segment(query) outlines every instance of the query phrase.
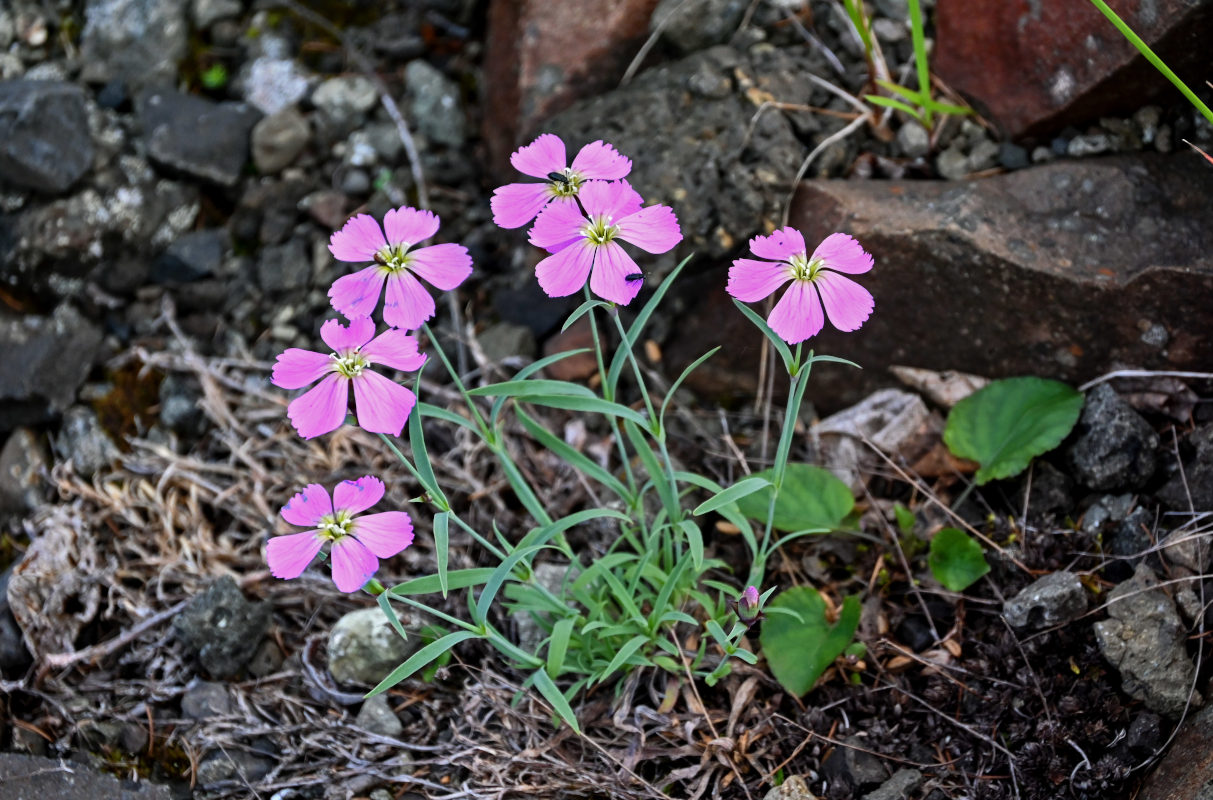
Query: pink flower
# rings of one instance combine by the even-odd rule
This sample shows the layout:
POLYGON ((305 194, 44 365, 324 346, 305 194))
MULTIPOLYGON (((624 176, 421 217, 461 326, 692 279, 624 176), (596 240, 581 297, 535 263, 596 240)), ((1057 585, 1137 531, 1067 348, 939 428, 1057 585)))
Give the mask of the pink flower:
POLYGON ((400 434, 417 398, 412 391, 367 368, 378 363, 395 370, 410 371, 421 369, 427 357, 419 352, 416 338, 399 329, 391 329, 374 339, 375 325, 368 317, 350 320, 348 327, 335 320, 329 320, 321 326, 321 338, 335 352, 330 355, 291 347, 278 356, 272 372, 272 382, 283 389, 298 389, 320 380, 319 384, 288 404, 288 416, 300 435, 308 439, 336 430, 344 421, 348 408, 349 389, 352 383, 355 399, 358 425, 369 432, 400 434))
POLYGON ((583 216, 576 204, 552 203, 543 209, 530 233, 530 242, 553 253, 537 265, 536 273, 540 286, 551 297, 568 296, 581 288, 589 276, 590 291, 604 299, 621 305, 630 302, 643 287, 643 277, 637 265, 616 240, 626 241, 650 253, 665 253, 681 241, 682 235, 674 212, 664 204, 640 208, 640 196, 625 182, 589 181, 579 190, 579 200, 587 216, 583 216))
POLYGON ((441 244, 410 250, 414 245, 433 236, 439 228, 439 218, 430 212, 409 207, 388 210, 384 218, 384 230, 370 215, 360 214, 347 221, 341 230, 331 236, 329 248, 335 259, 348 262, 375 261, 374 265, 336 280, 328 292, 334 308, 349 319, 369 317, 374 310, 385 283, 384 322, 395 328, 414 330, 435 314, 435 303, 427 289, 416 279, 418 275, 440 290, 453 290, 471 274, 472 262, 466 248, 457 244, 441 244))
POLYGON ((307 567, 326 541, 332 542, 331 554, 332 578, 341 592, 353 592, 361 588, 378 569, 379 559, 394 556, 412 543, 414 537, 411 519, 406 512, 383 512, 354 519, 355 515, 376 504, 385 492, 383 481, 369 474, 355 481, 345 481, 335 486, 332 501, 324 487, 318 484, 309 484, 281 509, 281 516, 290 524, 314 528, 309 531, 271 538, 267 543, 266 556, 272 575, 284 579, 297 578, 307 567))
POLYGON ((495 223, 503 228, 518 228, 528 223, 551 201, 575 207, 575 197, 584 182, 592 179, 613 180, 625 177, 631 171, 631 161, 617 152, 614 147, 600 140, 588 144, 579 151, 571 166, 566 166, 566 149, 561 139, 552 134, 542 134, 530 144, 521 148, 511 155, 511 164, 522 173, 545 180, 545 183, 512 183, 496 189, 490 203, 495 223))
POLYGON ((874 298, 865 288, 839 273, 860 274, 873 269, 873 258, 851 237, 843 233, 833 233, 824 239, 809 258, 802 233, 790 228, 783 228, 767 236, 756 236, 749 243, 754 254, 770 261, 737 258, 729 271, 727 292, 742 302, 755 302, 765 298, 789 281, 793 284, 776 304, 767 321, 773 331, 791 345, 799 343, 817 334, 824 326, 822 306, 832 325, 841 331, 855 331, 869 317, 874 307, 874 298))

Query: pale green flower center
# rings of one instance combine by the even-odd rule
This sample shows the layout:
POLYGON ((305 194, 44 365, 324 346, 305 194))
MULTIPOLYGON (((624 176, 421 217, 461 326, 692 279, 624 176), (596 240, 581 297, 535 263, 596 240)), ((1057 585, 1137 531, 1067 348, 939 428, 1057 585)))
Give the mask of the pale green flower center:
POLYGON ((407 269, 413 257, 408 252, 410 246, 407 242, 386 246, 377 251, 374 257, 375 262, 382 268, 390 272, 399 272, 407 269))
POLYGON ((799 254, 791 257, 788 262, 792 270, 793 278, 800 281, 806 281, 810 282, 814 280, 825 265, 824 259, 818 258, 810 260, 806 255, 799 254))
POLYGON ((357 349, 343 354, 333 354, 329 357, 335 362, 332 370, 349 379, 357 378, 370 363, 357 349))
POLYGON ((559 179, 553 179, 549 184, 549 192, 556 197, 571 197, 577 195, 584 180, 583 176, 568 166, 559 172, 553 172, 550 176, 560 176, 559 179))
POLYGON ((350 528, 352 521, 351 515, 345 511, 338 511, 333 514, 323 516, 317 526, 317 531, 322 538, 335 542, 350 534, 350 528))
POLYGON ((591 219, 582 227, 582 234, 592 243, 596 245, 603 245, 612 241, 619 234, 619 226, 611 224, 611 216, 599 216, 591 219))

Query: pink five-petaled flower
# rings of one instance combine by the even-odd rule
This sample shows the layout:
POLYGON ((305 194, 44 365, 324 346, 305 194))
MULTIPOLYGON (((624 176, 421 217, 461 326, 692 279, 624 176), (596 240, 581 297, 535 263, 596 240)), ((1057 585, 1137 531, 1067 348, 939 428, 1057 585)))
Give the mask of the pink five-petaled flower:
POLYGON ((756 255, 769 261, 740 258, 735 260, 729 271, 727 292, 742 302, 754 302, 766 298, 788 281, 793 282, 767 318, 771 329, 789 344, 797 344, 817 334, 824 325, 822 306, 832 325, 841 331, 855 331, 869 317, 874 307, 874 299, 868 291, 842 274, 861 274, 873 269, 873 259, 855 239, 843 233, 834 233, 825 238, 809 257, 802 233, 790 228, 782 228, 767 236, 756 236, 750 242, 750 249, 756 255))
POLYGON ((439 244, 412 250, 414 245, 433 236, 439 228, 440 219, 430 212, 403 206, 385 213, 383 230, 370 215, 360 214, 348 220, 342 228, 331 236, 329 248, 335 259, 348 262, 375 261, 374 265, 335 280, 328 293, 334 308, 349 319, 369 317, 377 305, 381 289, 386 285, 383 321, 395 328, 414 330, 435 314, 435 303, 428 291, 414 276, 419 276, 440 290, 452 290, 464 281, 472 272, 472 261, 465 247, 457 244, 439 244))
POLYGON ((668 206, 658 205, 639 208, 640 198, 626 182, 589 181, 580 188, 579 197, 587 219, 575 204, 549 204, 540 214, 530 233, 530 242, 553 253, 537 264, 536 273, 541 288, 551 297, 567 296, 582 288, 588 275, 590 291, 604 299, 622 305, 629 303, 638 293, 643 285, 641 273, 635 262, 615 239, 626 241, 650 253, 665 253, 681 241, 682 235, 675 214, 668 206))
POLYGON ((575 198, 584 182, 595 179, 614 180, 625 177, 631 171, 631 161, 617 152, 614 147, 600 140, 588 144, 579 151, 571 166, 567 166, 565 144, 554 134, 542 134, 530 144, 522 147, 511 155, 511 164, 523 174, 543 179, 546 183, 512 183, 496 189, 490 202, 495 224, 503 228, 518 228, 530 222, 551 201, 575 207, 575 198))
POLYGON ((425 364, 426 356, 419 353, 416 338, 399 329, 390 329, 374 339, 375 325, 369 318, 358 318, 345 326, 335 319, 321 325, 321 338, 335 352, 330 355, 291 347, 278 356, 272 372, 272 382, 283 389, 298 389, 320 380, 318 385, 288 404, 288 416, 300 435, 309 439, 332 431, 341 426, 347 413, 349 390, 353 385, 358 425, 369 432, 399 435, 417 399, 412 391, 369 369, 374 363, 404 371, 418 370, 425 364))
POLYGON ((343 592, 358 591, 378 569, 379 559, 394 556, 412 543, 414 537, 412 521, 406 512, 385 512, 353 518, 379 501, 385 492, 383 481, 369 474, 355 481, 344 481, 335 487, 331 502, 328 492, 320 484, 309 484, 281 509, 281 516, 290 524, 313 528, 309 531, 271 538, 267 543, 266 556, 272 575, 284 579, 299 577, 327 541, 332 542, 331 555, 332 577, 338 589, 343 592))

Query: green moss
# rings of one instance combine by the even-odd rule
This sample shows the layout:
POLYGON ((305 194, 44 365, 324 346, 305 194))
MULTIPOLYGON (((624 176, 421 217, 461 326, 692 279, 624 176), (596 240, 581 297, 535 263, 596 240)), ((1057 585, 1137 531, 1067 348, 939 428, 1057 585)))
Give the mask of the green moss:
POLYGON ((142 435, 156 419, 151 410, 159 403, 159 387, 164 375, 157 370, 146 370, 137 364, 131 364, 108 373, 107 378, 113 388, 105 395, 93 402, 92 406, 102 427, 124 452, 129 449, 127 438, 131 436, 142 435))

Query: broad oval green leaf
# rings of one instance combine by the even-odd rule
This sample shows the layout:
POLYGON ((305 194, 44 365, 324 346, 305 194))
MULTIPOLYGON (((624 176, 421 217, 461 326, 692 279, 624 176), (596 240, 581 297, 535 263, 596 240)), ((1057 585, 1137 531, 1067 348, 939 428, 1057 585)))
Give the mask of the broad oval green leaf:
MULTIPOLYGON (((783 485, 776 501, 773 525, 776 529, 790 532, 811 529, 833 530, 839 527, 843 520, 853 509, 854 499, 849 488, 828 470, 809 464, 788 464, 783 485)), ((737 500, 737 506, 745 516, 765 523, 769 507, 772 487, 760 489, 737 500)), ((754 474, 753 478, 774 479, 774 469, 770 469, 754 474)))
POLYGON ((1031 459, 1057 447, 1071 431, 1079 418, 1084 399, 1081 393, 1061 382, 1029 376, 997 380, 956 404, 949 414, 943 437, 953 455, 979 462, 980 466, 975 478, 977 485, 1017 475, 1027 467, 1031 459))
POLYGON ((763 652, 773 675, 785 689, 799 697, 810 691, 820 676, 851 643, 859 623, 861 604, 856 596, 846 597, 837 622, 831 627, 825 619, 826 605, 819 593, 811 587, 794 587, 775 596, 766 609, 790 612, 770 614, 763 623, 760 639, 763 652))
POLYGON ((964 591, 981 577, 990 571, 980 544, 959 529, 946 527, 936 533, 930 543, 928 564, 934 577, 949 590, 957 592, 964 591))

